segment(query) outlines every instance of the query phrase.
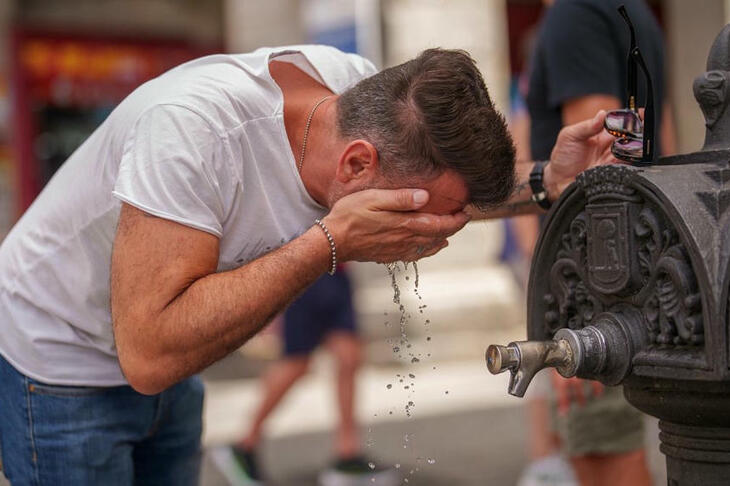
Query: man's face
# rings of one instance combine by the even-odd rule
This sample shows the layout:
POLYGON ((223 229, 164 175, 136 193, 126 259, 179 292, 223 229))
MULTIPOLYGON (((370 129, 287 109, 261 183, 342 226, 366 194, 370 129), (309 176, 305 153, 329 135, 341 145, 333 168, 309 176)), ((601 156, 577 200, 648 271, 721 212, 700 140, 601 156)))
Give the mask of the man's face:
POLYGON ((418 184, 418 188, 424 189, 428 191, 430 196, 427 204, 419 211, 440 215, 452 214, 463 211, 468 202, 468 190, 464 181, 456 172, 449 170, 431 180, 418 184))
POLYGON ((357 189, 360 190, 370 188, 388 189, 417 188, 426 190, 429 194, 429 201, 418 211, 439 215, 453 214, 462 211, 468 203, 468 190, 462 178, 456 172, 448 170, 436 177, 418 180, 394 181, 379 174, 373 185, 357 189))
POLYGON ((340 198, 352 193, 368 189, 386 189, 417 188, 426 190, 429 194, 429 201, 419 211, 439 215, 453 214, 462 211, 468 203, 469 196, 467 187, 462 177, 452 170, 447 170, 437 176, 398 178, 383 175, 376 164, 363 164, 361 160, 368 160, 367 155, 377 158, 377 153, 369 142, 364 142, 360 145, 354 144, 348 145, 347 149, 353 151, 357 149, 361 152, 358 157, 348 157, 343 155, 340 162, 343 173, 349 176, 343 184, 338 177, 331 186, 327 199, 330 207, 340 198), (362 147, 370 147, 372 150, 366 150, 362 147))

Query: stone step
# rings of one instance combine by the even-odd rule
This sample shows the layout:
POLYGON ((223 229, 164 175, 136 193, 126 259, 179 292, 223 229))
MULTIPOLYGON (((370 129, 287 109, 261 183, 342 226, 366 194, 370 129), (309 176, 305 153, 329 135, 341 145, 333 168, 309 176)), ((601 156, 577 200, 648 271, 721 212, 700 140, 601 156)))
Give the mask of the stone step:
POLYGON ((472 329, 437 332, 428 336, 422 335, 409 337, 410 348, 405 347, 395 340, 389 339, 380 339, 367 341, 365 349, 368 363, 378 366, 407 365, 411 362, 413 357, 425 362, 432 363, 437 366, 442 363, 448 363, 456 361, 470 360, 484 356, 487 346, 491 344, 503 344, 518 339, 525 339, 524 327, 516 326, 506 327, 478 330, 472 329), (398 346, 398 351, 394 351, 394 346, 398 346))
MULTIPOLYGON (((413 272, 402 272, 398 277, 400 292, 400 301, 403 306, 407 332, 414 335, 464 329, 487 329, 524 323, 523 295, 508 268, 502 265, 485 266, 423 272, 419 275, 419 288, 415 293, 413 272), (406 274, 410 274, 409 280, 405 280, 406 274)), ((399 336, 401 313, 398 305, 393 303, 393 291, 388 280, 384 282, 372 281, 366 286, 360 286, 355 292, 355 304, 363 333, 369 339, 399 336)))

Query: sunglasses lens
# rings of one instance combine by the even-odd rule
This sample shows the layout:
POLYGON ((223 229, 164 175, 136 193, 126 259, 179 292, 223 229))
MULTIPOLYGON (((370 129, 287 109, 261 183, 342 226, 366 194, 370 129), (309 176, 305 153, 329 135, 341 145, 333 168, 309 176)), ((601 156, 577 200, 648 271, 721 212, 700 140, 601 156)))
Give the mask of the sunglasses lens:
POLYGON ((643 155, 643 138, 620 138, 613 143, 611 151, 614 156, 619 159, 632 162, 642 161, 643 155))
POLYGON ((631 110, 614 110, 607 113, 604 125, 607 132, 616 137, 641 138, 643 132, 643 126, 641 120, 636 112, 631 110))

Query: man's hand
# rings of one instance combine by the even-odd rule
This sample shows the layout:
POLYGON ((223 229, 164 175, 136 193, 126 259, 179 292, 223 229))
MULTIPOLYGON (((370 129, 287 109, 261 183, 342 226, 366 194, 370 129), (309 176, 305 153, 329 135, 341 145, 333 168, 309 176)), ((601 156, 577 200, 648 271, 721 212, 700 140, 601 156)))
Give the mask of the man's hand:
POLYGON ((428 203, 429 195, 427 191, 419 189, 404 189, 392 190, 370 189, 351 194, 344 197, 335 203, 331 211, 323 220, 335 240, 339 260, 373 261, 381 263, 397 261, 413 261, 435 254, 449 244, 446 239, 464 226, 469 218, 463 211, 452 215, 439 215, 417 212, 428 203))
POLYGON ((615 138, 603 130, 606 112, 601 110, 591 119, 565 127, 561 130, 551 154, 550 162, 545 168, 544 180, 549 199, 554 202, 562 193, 565 188, 572 183, 577 175, 585 170, 596 166, 621 162, 611 155, 610 148, 615 138))

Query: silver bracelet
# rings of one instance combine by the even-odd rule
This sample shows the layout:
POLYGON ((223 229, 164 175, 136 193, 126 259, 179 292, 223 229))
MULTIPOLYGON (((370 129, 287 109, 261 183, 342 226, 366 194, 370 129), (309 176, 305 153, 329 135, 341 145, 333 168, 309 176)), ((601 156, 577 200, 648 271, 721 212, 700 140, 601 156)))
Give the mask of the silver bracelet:
POLYGON ((336 251, 336 246, 333 238, 331 234, 326 226, 320 219, 316 219, 315 222, 323 231, 325 234, 329 243, 331 252, 331 265, 328 271, 329 275, 334 275, 336 271, 337 264, 336 251))

